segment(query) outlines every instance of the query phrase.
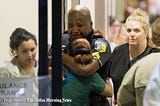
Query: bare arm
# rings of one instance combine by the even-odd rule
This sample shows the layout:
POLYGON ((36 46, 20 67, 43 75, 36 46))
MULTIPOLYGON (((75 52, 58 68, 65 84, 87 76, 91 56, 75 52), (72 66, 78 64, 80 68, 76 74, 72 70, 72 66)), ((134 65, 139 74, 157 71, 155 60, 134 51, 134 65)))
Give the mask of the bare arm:
POLYGON ((99 94, 104 96, 107 97, 112 97, 113 93, 112 89, 112 85, 110 79, 107 79, 106 82, 106 86, 103 92, 99 94))
POLYGON ((91 75, 97 71, 100 67, 100 64, 97 60, 93 59, 93 61, 89 64, 85 65, 79 64, 74 62, 74 57, 72 57, 65 53, 63 53, 62 58, 62 63, 71 69, 75 74, 82 75, 86 76, 91 75))

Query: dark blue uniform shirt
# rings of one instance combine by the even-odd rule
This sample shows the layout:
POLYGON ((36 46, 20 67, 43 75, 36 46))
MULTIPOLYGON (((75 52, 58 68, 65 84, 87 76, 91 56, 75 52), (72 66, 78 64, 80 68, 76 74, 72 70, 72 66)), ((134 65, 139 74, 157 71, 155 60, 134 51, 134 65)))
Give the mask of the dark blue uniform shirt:
MULTIPOLYGON (((101 68, 97 71, 104 80, 106 80, 107 76, 107 70, 103 68, 103 66, 109 59, 111 55, 111 51, 110 46, 108 42, 109 41, 104 40, 106 39, 101 36, 103 35, 98 34, 94 31, 92 29, 92 31, 87 38, 87 39, 89 42, 91 46, 91 50, 92 54, 99 62, 101 66, 101 68)), ((63 34, 62 37, 62 47, 65 53, 66 51, 67 53, 67 46, 69 42, 69 35, 67 34, 63 34)), ((74 74, 73 72, 70 73, 74 74)))

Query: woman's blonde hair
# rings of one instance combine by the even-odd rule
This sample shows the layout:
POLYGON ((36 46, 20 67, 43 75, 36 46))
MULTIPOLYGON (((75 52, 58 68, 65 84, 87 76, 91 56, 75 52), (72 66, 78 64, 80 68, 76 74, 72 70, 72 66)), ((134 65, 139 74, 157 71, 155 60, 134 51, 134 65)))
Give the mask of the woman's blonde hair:
POLYGON ((136 9, 135 9, 131 15, 127 18, 125 25, 126 27, 126 24, 130 21, 137 21, 141 23, 142 27, 146 33, 147 35, 147 39, 146 37, 147 41, 147 42, 149 46, 154 46, 149 42, 151 42, 149 38, 149 37, 151 33, 150 25, 149 20, 149 14, 146 12, 138 8, 136 9))
POLYGON ((145 31, 149 31, 150 26, 149 19, 149 14, 148 16, 147 12, 144 11, 138 8, 136 9, 135 9, 131 15, 127 18, 126 23, 126 24, 130 21, 137 21, 141 23, 142 23, 142 27, 143 27, 145 31))

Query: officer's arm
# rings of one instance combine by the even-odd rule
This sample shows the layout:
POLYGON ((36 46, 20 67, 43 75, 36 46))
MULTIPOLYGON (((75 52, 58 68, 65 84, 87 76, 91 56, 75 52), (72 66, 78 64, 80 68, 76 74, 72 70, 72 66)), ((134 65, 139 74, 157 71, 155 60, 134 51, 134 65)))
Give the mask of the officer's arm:
POLYGON ((100 67, 100 65, 99 61, 95 60, 97 59, 93 59, 93 61, 89 64, 85 65, 79 64, 74 62, 74 57, 72 57, 65 53, 63 53, 62 58, 62 63, 68 67, 72 70, 73 70, 74 73, 79 75, 83 75, 86 76, 91 75, 97 71, 100 67))

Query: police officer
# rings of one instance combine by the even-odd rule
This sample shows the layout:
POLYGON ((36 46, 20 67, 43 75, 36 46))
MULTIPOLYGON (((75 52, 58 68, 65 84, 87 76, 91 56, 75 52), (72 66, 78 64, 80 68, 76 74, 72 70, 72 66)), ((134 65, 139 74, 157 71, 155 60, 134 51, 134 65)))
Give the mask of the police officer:
MULTIPOLYGON (((66 31, 62 36, 62 41, 63 47, 67 47, 68 41, 69 43, 69 38, 78 37, 82 37, 87 39, 90 43, 92 51, 92 55, 94 56, 93 62, 90 64, 82 67, 81 65, 74 63, 73 58, 66 53, 63 53, 62 58, 62 63, 68 67, 72 70, 73 70, 73 73, 80 75, 91 75, 102 67, 104 63, 108 60, 111 54, 111 50, 108 41, 105 40, 102 35, 99 31, 94 31, 92 27, 92 24, 90 12, 88 8, 78 5, 69 10, 68 17, 68 32, 66 35, 66 31)), ((103 75, 103 79, 105 80, 105 77, 103 75)))
POLYGON ((62 46, 64 51, 62 54, 62 62, 69 70, 69 75, 76 75, 87 76, 91 75, 96 72, 98 72, 103 79, 106 80, 107 76, 107 72, 103 69, 103 65, 107 62, 111 54, 111 51, 109 43, 105 39, 99 31, 94 31, 92 27, 92 24, 90 12, 88 8, 78 5, 73 8, 72 7, 68 13, 68 31, 63 34, 62 37, 62 46), (91 46, 91 50, 93 57, 94 57, 92 62, 90 64, 84 65, 78 64, 74 62, 74 57, 69 56, 65 51, 67 51, 67 46, 70 38, 71 39, 75 37, 81 37, 86 38, 89 42, 91 46))

